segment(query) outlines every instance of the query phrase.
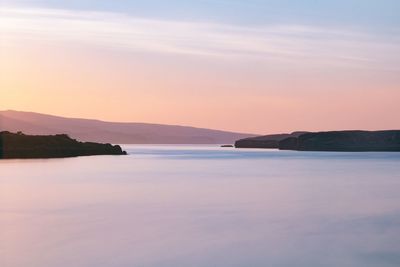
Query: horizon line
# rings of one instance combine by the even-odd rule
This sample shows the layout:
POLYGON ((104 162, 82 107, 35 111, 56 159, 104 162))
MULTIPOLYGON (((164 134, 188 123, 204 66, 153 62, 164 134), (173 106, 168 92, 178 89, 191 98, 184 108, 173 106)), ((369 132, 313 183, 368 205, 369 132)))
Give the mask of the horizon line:
POLYGON ((142 124, 146 125, 167 126, 198 129, 217 131, 238 134, 249 135, 249 137, 270 135, 281 134, 290 134, 296 132, 308 132, 312 133, 325 132, 348 131, 383 131, 400 130, 400 128, 396 129, 395 128, 391 129, 361 129, 357 128, 349 129, 340 129, 318 130, 293 130, 284 132, 273 132, 258 134, 260 133, 249 133, 238 131, 227 130, 211 128, 188 125, 174 124, 161 123, 145 122, 123 121, 113 121, 96 118, 87 118, 77 117, 65 115, 57 115, 39 112, 33 111, 24 111, 12 109, 7 109, 3 110, 0 110, 0 115, 6 112, 28 113, 47 116, 65 119, 81 120, 94 121, 105 123, 126 124, 142 124))

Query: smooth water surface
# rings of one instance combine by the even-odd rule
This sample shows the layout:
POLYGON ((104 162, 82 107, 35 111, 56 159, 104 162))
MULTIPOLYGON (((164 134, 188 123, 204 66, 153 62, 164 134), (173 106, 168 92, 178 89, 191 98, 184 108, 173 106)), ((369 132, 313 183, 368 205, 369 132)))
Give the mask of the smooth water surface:
POLYGON ((297 152, 265 150, 242 150, 205 146, 126 146, 130 156, 104 156, 41 160, 0 160, 0 267, 248 267, 289 266, 301 267, 324 266, 374 267, 400 266, 400 153, 373 153, 297 152))

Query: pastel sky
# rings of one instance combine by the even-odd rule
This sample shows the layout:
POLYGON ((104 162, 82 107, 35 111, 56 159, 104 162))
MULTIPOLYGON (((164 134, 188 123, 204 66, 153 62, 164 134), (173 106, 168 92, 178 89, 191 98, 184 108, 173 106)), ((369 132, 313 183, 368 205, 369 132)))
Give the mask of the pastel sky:
POLYGON ((263 134, 299 130, 381 129, 400 129, 400 0, 279 0, 168 0, 131 0, 121 1, 97 0, 0 0, 0 110, 9 109, 40 112, 71 117, 93 118, 114 121, 146 122, 184 125, 263 134))

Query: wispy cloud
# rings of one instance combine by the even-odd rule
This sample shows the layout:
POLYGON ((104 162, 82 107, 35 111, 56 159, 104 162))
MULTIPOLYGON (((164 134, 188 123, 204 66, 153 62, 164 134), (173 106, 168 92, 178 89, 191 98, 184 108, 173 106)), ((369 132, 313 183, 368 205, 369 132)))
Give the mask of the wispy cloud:
POLYGON ((274 60, 283 60, 293 62, 311 62, 321 64, 351 64, 355 66, 381 66, 387 68, 398 68, 400 61, 400 43, 399 39, 374 35, 361 32, 340 29, 322 28, 303 25, 273 25, 261 27, 243 27, 223 24, 177 21, 170 21, 138 18, 118 13, 113 13, 52 9, 24 8, 0 8, 0 33, 2 39, 11 39, 56 40, 103 46, 138 51, 212 56, 265 57, 274 60))

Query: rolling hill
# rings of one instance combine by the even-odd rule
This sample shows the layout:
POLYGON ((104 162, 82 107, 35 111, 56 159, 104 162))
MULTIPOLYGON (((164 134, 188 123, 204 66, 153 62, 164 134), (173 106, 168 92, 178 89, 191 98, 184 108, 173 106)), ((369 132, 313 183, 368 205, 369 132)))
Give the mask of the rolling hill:
POLYGON ((97 120, 85 119, 69 118, 30 112, 25 112, 8 110, 6 111, 0 111, 0 131, 9 131, 16 132, 20 131, 26 134, 39 135, 67 134, 73 138, 83 141, 87 141, 120 144, 217 144, 234 143, 236 140, 255 135, 249 134, 239 133, 183 126, 142 123, 131 123, 109 122, 97 120))

